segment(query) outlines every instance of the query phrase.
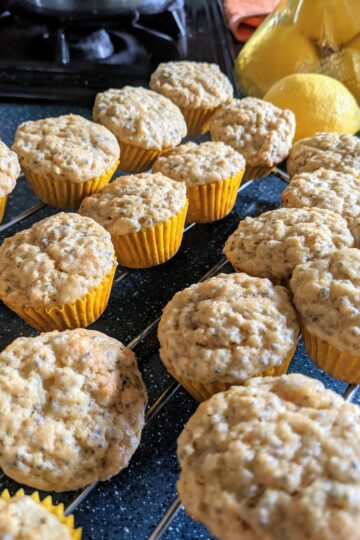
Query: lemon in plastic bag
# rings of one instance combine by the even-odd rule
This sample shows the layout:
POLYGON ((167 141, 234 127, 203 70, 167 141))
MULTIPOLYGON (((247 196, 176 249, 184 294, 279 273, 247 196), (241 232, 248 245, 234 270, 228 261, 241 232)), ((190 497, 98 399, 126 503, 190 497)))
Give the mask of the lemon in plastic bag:
POLYGON ((360 104, 360 49, 345 48, 338 52, 336 52, 323 59, 319 71, 321 74, 327 75, 336 79, 343 83, 354 96, 360 104))
MULTIPOLYGON (((246 94, 262 97, 274 82, 288 75, 299 73, 317 72, 320 64, 320 60, 332 53, 338 52, 342 47, 360 49, 360 0, 281 0, 276 8, 259 27, 240 52, 235 65, 235 73, 239 87, 246 94)), ((345 66, 345 72, 349 71, 349 67, 345 66)), ((332 75, 334 70, 330 67, 332 75)), ((344 60, 349 64, 350 60, 344 60)), ((337 58, 333 57, 334 63, 337 58)))
POLYGON ((360 51, 360 34, 345 44, 344 47, 345 48, 359 49, 360 51))
POLYGON ((305 36, 290 24, 280 23, 274 26, 270 26, 266 24, 259 28, 247 43, 236 60, 235 72, 239 85, 246 94, 258 97, 262 97, 273 83, 287 75, 300 71, 305 72, 317 71, 319 64, 319 59, 315 48, 305 36))
POLYGON ((280 108, 293 110, 296 118, 296 131, 294 141, 311 136, 318 132, 325 131, 355 134, 360 128, 360 110, 354 97, 343 84, 332 78, 319 74, 295 74, 286 77, 276 82, 263 97, 280 108))
POLYGON ((360 0, 289 0, 288 5, 293 14, 294 25, 305 35, 315 40, 320 44, 331 46, 336 49, 341 45, 350 40, 360 32, 360 0))

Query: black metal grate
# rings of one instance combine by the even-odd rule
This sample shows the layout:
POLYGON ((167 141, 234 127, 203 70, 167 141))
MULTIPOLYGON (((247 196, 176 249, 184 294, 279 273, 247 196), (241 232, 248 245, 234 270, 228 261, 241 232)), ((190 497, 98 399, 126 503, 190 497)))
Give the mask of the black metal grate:
POLYGON ((170 10, 160 15, 140 17, 136 12, 131 17, 114 19, 100 23, 94 28, 93 22, 87 31, 94 31, 86 40, 83 36, 84 32, 83 27, 76 27, 76 31, 61 24, 38 22, 36 28, 27 22, 25 28, 21 26, 23 19, 17 15, 0 18, 0 97, 17 97, 29 99, 77 102, 83 104, 92 104, 96 93, 110 87, 117 87, 127 85, 140 85, 147 81, 159 62, 173 59, 190 58, 194 60, 215 61, 227 74, 232 72, 231 55, 229 51, 230 38, 223 19, 221 3, 216 0, 187 0, 186 5, 186 19, 182 16, 182 11, 170 10), (131 40, 138 39, 141 51, 125 61, 121 56, 121 52, 101 61, 94 61, 81 57, 81 52, 85 47, 91 48, 91 41, 102 38, 106 41, 101 46, 109 46, 104 35, 110 36, 115 45, 121 43, 131 47, 131 40))

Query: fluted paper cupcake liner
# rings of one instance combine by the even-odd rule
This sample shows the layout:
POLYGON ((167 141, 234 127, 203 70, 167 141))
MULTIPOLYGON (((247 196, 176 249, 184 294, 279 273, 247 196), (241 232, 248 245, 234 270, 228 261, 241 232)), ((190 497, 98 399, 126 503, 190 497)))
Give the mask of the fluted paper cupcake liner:
POLYGON ((109 274, 103 280, 100 284, 84 296, 73 303, 69 303, 58 306, 39 308, 12 306, 11 303, 4 301, 6 305, 30 325, 40 331, 48 331, 57 330, 62 331, 67 329, 84 328, 92 324, 101 316, 105 309, 109 299, 116 266, 114 266, 109 274))
POLYGON ((5 214, 5 211, 7 203, 8 196, 6 195, 1 197, 0 198, 0 223, 2 222, 5 214))
POLYGON ((244 183, 250 180, 255 180, 260 179, 269 175, 273 169, 272 167, 250 166, 246 166, 245 172, 243 178, 243 183, 244 183))
POLYGON ((202 223, 215 221, 223 218, 231 212, 235 204, 239 187, 244 173, 244 169, 228 179, 220 182, 214 182, 202 185, 187 186, 187 193, 189 200, 189 207, 187 217, 188 222, 202 223))
MULTIPOLYGON (((51 496, 48 496, 41 501, 39 493, 36 491, 29 495, 37 504, 42 506, 49 512, 55 516, 59 521, 61 523, 66 526, 73 540, 81 540, 82 536, 82 528, 75 528, 75 521, 73 515, 65 516, 64 513, 64 506, 62 503, 57 505, 53 504, 51 496)), ((17 499, 22 497, 26 495, 23 489, 19 489, 12 498, 8 490, 5 490, 1 493, 0 498, 4 500, 17 499)))
MULTIPOLYGON (((240 383, 212 383, 204 384, 183 377, 179 377, 177 373, 167 367, 167 371, 171 374, 173 378, 177 380, 189 393, 195 399, 199 401, 203 401, 209 398, 216 393, 228 390, 232 386, 242 384, 240 383)), ((298 338, 294 344, 294 345, 286 357, 280 365, 270 368, 257 376, 279 376, 286 373, 288 369, 297 347, 298 338)))
POLYGON ((129 172, 134 173, 138 173, 143 172, 150 169, 155 160, 168 150, 170 149, 161 150, 145 149, 126 143, 120 142, 121 152, 121 168, 129 172))
POLYGON ((182 241, 184 227, 188 206, 188 201, 181 211, 170 219, 154 226, 130 234, 112 237, 118 262, 122 265, 131 268, 147 268, 161 264, 173 257, 179 249, 182 241))
POLYGON ((45 203, 58 208, 78 208, 82 200, 86 197, 101 190, 110 180, 119 165, 119 160, 111 169, 101 176, 85 182, 72 182, 65 180, 60 180, 50 175, 40 175, 23 167, 25 176, 30 186, 39 199, 45 203))
POLYGON ((301 330, 307 353, 315 364, 322 370, 336 378, 351 384, 360 384, 360 353, 357 357, 346 352, 342 352, 330 344, 313 335, 307 330, 305 325, 302 322, 301 326, 301 330))
POLYGON ((191 136, 201 135, 209 131, 209 122, 211 118, 214 114, 218 107, 210 109, 204 109, 200 108, 194 109, 184 107, 180 107, 182 113, 185 119, 187 126, 188 135, 191 136))

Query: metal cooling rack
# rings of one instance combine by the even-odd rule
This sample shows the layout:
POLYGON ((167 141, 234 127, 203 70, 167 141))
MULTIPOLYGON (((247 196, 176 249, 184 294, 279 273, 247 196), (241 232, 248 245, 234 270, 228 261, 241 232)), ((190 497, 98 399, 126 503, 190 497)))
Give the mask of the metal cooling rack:
MULTIPOLYGON (((192 39, 193 47, 189 52, 190 56, 199 61, 209 61, 209 53, 204 48, 204 44, 208 44, 211 49, 212 60, 219 64, 221 68, 233 81, 232 68, 234 61, 234 47, 224 21, 221 0, 200 0, 189 2, 190 15, 193 21, 203 20, 208 22, 203 27, 200 23, 193 31, 192 39), (221 46, 214 46, 214 40, 209 40, 209 35, 217 36, 221 46)), ((177 394, 181 387, 176 381, 172 380, 151 403, 146 412, 146 425, 148 425, 177 394)), ((158 540, 162 537, 177 515, 181 507, 180 499, 176 496, 169 505, 159 522, 147 538, 147 540, 158 540)), ((36 218, 47 206, 40 202, 18 213, 0 225, 0 234, 5 234, 13 227, 29 219, 36 218)), ((131 349, 150 341, 159 321, 159 317, 157 317, 134 337, 127 345, 131 349)), ((94 490, 97 484, 92 484, 81 491, 71 500, 66 503, 66 515, 80 509, 82 504, 94 490)), ((197 281, 203 281, 219 273, 226 266, 227 262, 223 256, 197 281)), ((132 270, 118 269, 115 276, 114 288, 121 282, 129 280, 136 271, 132 270)), ((358 386, 348 385, 344 393, 344 398, 348 401, 354 401, 358 386)), ((286 184, 289 180, 288 175, 280 168, 275 168, 271 173, 286 184)), ((253 183, 270 181, 267 177, 260 180, 251 180, 241 185, 239 192, 243 192, 246 197, 246 191, 253 183)), ((190 230, 200 227, 194 224, 188 224, 185 229, 184 240, 190 230)), ((59 494, 59 502, 64 495, 63 499, 69 499, 69 493, 59 494)), ((4 480, 4 475, 0 474, 0 480, 4 480)), ((18 182, 24 182, 23 176, 18 182)), ((137 354, 137 358, 141 360, 141 355, 137 354)), ((23 228, 30 226, 25 223, 23 228)), ((115 538, 121 540, 120 535, 115 538)), ((248 208, 249 214, 251 204, 248 208)))
MULTIPOLYGON (((174 379, 161 393, 148 408, 146 412, 146 425, 150 423, 163 408, 175 395, 181 387, 174 379)), ((172 522, 181 507, 179 498, 175 497, 165 512, 161 520, 148 537, 148 540, 159 540, 163 535, 172 522)), ((17 215, 0 226, 0 233, 4 233, 13 226, 34 215, 47 206, 42 203, 38 203, 17 215)), ((130 349, 134 349, 138 345, 146 340, 153 332, 159 323, 160 317, 157 317, 130 341, 127 345, 130 349)), ((73 500, 66 505, 65 514, 70 514, 77 510, 93 490, 97 484, 92 484, 83 489, 73 500)), ((213 265, 208 272, 199 279, 198 282, 204 281, 209 278, 217 274, 224 268, 227 263, 226 258, 222 257, 213 265)), ((348 385, 343 395, 346 400, 350 402, 354 400, 358 385, 348 385)), ((135 270, 118 270, 114 282, 116 284, 130 276, 135 270)), ((279 179, 286 183, 290 180, 287 173, 278 168, 274 168, 272 172, 279 179)), ((240 186, 239 193, 247 189, 255 182, 266 182, 267 178, 259 180, 249 180, 240 186)), ((190 230, 198 225, 194 224, 188 224, 185 229, 185 234, 190 230)))

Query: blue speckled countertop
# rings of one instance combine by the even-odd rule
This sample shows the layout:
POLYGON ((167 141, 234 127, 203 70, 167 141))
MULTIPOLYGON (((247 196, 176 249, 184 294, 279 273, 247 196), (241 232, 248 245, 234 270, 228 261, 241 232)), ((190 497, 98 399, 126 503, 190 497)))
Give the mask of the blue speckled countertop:
MULTIPOLYGON (((145 540, 159 521, 176 494, 176 484, 178 469, 175 451, 177 438, 187 420, 196 407, 196 403, 185 391, 179 390, 163 409, 145 428, 140 446, 128 468, 109 481, 99 484, 75 512, 76 524, 83 527, 83 538, 97 540, 116 539, 145 540)), ((132 272, 123 280, 114 286, 108 308, 103 316, 92 327, 127 343, 160 314, 162 308, 175 292, 200 279, 221 257, 223 244, 240 219, 247 215, 255 215, 280 205, 280 195, 285 186, 274 174, 267 178, 253 183, 239 194, 236 206, 230 216, 218 223, 196 226, 186 233, 180 251, 175 258, 160 267, 152 269, 132 272)), ((91 111, 86 108, 55 105, 0 103, 0 136, 7 144, 11 144, 16 126, 22 121, 72 112, 81 114, 90 118, 91 111)), ((154 332, 135 349, 149 395, 149 405, 153 403, 169 384, 171 380, 159 360, 156 337, 154 332)), ((210 538, 205 528, 191 520, 180 510, 164 535, 164 540, 197 540, 210 538)), ((20 335, 33 335, 37 333, 2 305, 0 311, 0 349, 20 335)), ((301 342, 291 366, 291 371, 299 371, 320 379, 328 386, 342 393, 347 386, 320 372, 310 361, 301 342)), ((20 212, 39 202, 27 186, 25 181, 21 180, 10 198, 5 223, 20 212)), ((57 210, 46 207, 0 234, 0 243, 5 236, 11 235, 57 210)), ((18 485, 0 474, 0 489, 8 487, 13 494, 18 485)), ((56 494, 54 500, 67 503, 75 497, 73 493, 56 494)), ((227 265, 224 270, 228 272, 232 269, 227 265)))

